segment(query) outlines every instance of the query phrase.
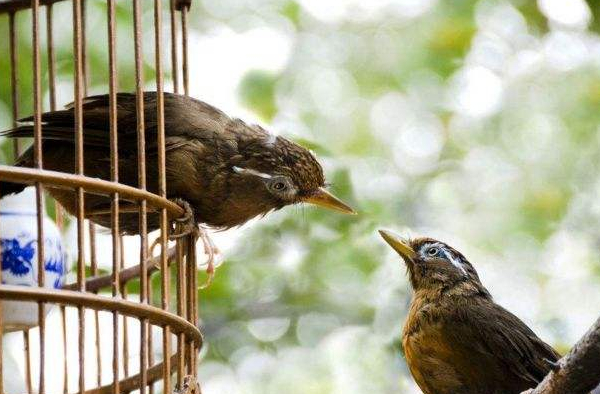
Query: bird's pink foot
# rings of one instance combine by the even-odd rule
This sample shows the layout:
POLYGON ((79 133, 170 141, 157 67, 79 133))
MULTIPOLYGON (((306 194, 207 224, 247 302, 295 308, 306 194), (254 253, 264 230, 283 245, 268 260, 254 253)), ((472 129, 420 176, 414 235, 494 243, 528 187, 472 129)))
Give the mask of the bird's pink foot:
POLYGON ((194 213, 192 208, 187 201, 180 199, 171 200, 184 209, 184 216, 175 219, 175 229, 170 236, 170 240, 176 240, 189 235, 193 236, 194 243, 199 238, 202 240, 204 252, 208 257, 206 263, 205 261, 207 277, 207 281, 198 288, 204 289, 210 286, 214 278, 215 272, 215 258, 220 252, 211 239, 206 229, 202 227, 196 222, 194 213))
POLYGON ((215 272, 215 258, 220 252, 204 228, 200 227, 199 230, 199 234, 203 244, 205 254, 209 256, 208 257, 206 263, 206 268, 207 278, 206 282, 199 287, 200 289, 204 289, 210 286, 214 278, 215 272))

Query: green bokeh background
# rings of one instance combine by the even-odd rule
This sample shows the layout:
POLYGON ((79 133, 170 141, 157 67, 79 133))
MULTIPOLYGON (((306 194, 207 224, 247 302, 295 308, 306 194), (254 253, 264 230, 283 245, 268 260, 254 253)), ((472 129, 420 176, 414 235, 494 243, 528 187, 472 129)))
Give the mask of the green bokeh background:
MULTIPOLYGON (((356 207, 359 216, 347 216, 307 207, 290 207, 251 224, 214 237, 226 256, 211 287, 200 292, 200 315, 206 341, 199 370, 205 393, 317 394, 328 393, 419 393, 404 364, 399 337, 411 294, 402 264, 375 234, 379 227, 391 228, 407 235, 428 235, 444 240, 464 252, 494 296, 560 351, 566 351, 598 317, 600 301, 600 204, 597 196, 600 191, 600 6, 591 0, 575 2, 583 11, 571 22, 544 8, 545 1, 440 0, 356 2, 334 1, 326 7, 315 1, 244 0, 194 1, 190 14, 190 77, 193 96, 218 105, 234 116, 248 117, 313 149, 323 163, 333 192, 356 207), (229 85, 203 91, 196 82, 210 73, 227 80, 228 64, 216 68, 211 52, 198 52, 204 36, 225 49, 232 42, 218 37, 242 37, 257 29, 284 44, 271 50, 284 59, 275 66, 257 67, 252 55, 231 53, 227 60, 242 66, 243 74, 232 75, 229 85)), ((104 3, 88 0, 88 43, 90 93, 107 93, 107 56, 104 3)), ((55 5, 56 17, 66 22, 56 30, 60 104, 72 100, 72 58, 69 3, 55 5)), ((130 1, 118 1, 119 89, 134 90, 130 1)), ((29 115, 32 107, 29 13, 18 13, 19 36, 20 115, 29 115)), ((0 44, 0 127, 11 126, 7 39, 0 44)), ((145 80, 154 88, 152 6, 145 2, 145 80)), ((2 141, 2 161, 13 160, 9 142, 2 141)), ((8 37, 8 18, 0 15, 0 37, 8 37)), ((47 88, 47 67, 42 61, 42 85, 47 88)))

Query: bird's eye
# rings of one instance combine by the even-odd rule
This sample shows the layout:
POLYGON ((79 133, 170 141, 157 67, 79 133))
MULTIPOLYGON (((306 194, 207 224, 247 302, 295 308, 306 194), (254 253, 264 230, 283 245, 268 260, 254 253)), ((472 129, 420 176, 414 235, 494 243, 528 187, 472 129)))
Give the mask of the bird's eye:
POLYGON ((281 182, 275 182, 272 187, 274 190, 281 191, 285 189, 286 187, 285 183, 281 182))
POLYGON ((440 250, 436 247, 432 247, 427 250, 427 254, 431 257, 438 255, 439 251, 440 250))
POLYGON ((269 191, 276 195, 278 197, 288 197, 293 191, 293 185, 291 181, 287 177, 283 176, 274 176, 272 179, 268 180, 266 184, 269 191))
POLYGON ((274 179, 269 183, 269 187, 272 191, 279 192, 285 191, 288 187, 288 182, 282 177, 278 177, 278 179, 274 179))

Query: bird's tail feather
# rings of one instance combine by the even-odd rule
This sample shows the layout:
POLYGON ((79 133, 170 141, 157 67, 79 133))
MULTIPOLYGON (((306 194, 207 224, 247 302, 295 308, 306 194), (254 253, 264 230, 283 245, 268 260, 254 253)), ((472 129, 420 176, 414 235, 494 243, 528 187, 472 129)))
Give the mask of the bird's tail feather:
POLYGON ((5 181, 0 181, 0 198, 9 195, 19 193, 25 189, 28 185, 26 184, 16 183, 5 181))
MULTIPOLYGON (((8 181, 0 181, 0 198, 11 194, 20 193, 25 188, 30 185, 27 184, 10 182, 8 181)), ((31 147, 24 151, 15 161, 13 165, 19 167, 33 167, 33 151, 31 147)), ((18 128, 13 130, 20 130, 18 128)))

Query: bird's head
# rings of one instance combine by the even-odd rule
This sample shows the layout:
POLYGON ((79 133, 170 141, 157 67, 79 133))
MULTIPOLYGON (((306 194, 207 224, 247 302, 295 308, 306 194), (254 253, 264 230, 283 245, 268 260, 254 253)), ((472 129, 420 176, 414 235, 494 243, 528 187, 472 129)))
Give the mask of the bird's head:
POLYGON ((352 208, 326 190, 326 184, 322 167, 311 152, 303 147, 282 137, 267 134, 265 139, 260 139, 251 143, 243 149, 243 160, 232 166, 232 170, 247 190, 252 190, 251 195, 256 201, 260 200, 269 209, 279 209, 285 206, 298 203, 308 203, 349 214, 355 213, 352 208))
POLYGON ((402 258, 405 262, 408 270, 411 284, 414 290, 435 290, 448 291, 454 289, 487 293, 481 282, 475 269, 459 251, 440 241, 430 238, 405 239, 390 231, 380 230, 380 234, 383 238, 402 258))

